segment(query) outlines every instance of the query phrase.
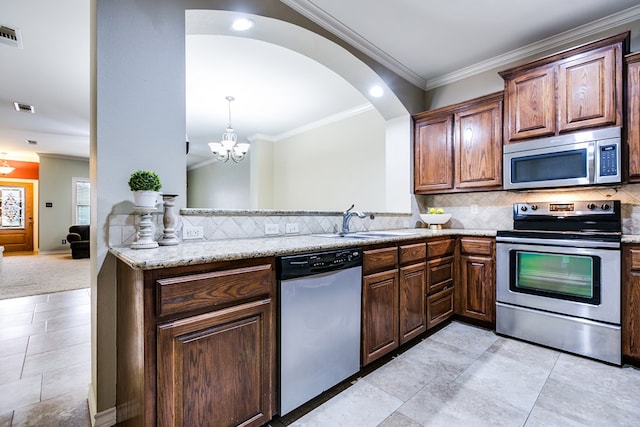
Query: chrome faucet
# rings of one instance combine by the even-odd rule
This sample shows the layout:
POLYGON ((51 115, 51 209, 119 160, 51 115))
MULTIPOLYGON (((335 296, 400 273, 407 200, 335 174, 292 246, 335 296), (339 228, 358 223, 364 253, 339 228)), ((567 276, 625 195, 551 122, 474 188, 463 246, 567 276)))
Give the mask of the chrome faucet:
MULTIPOLYGON (((343 212, 342 227, 342 231, 338 234, 343 235, 349 233, 349 225, 350 221, 353 216, 357 216, 362 219, 367 217, 367 215, 361 212, 356 211, 352 211, 355 205, 353 203, 350 208, 343 212)), ((371 215, 371 219, 373 219, 373 215, 371 215)))

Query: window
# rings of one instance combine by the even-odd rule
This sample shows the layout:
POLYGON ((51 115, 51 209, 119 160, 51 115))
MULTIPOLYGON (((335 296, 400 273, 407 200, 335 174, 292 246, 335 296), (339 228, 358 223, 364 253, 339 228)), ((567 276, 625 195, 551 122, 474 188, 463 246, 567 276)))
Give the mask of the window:
POLYGON ((88 179, 84 178, 72 178, 73 212, 73 224, 82 225, 86 225, 90 224, 90 183, 88 179))

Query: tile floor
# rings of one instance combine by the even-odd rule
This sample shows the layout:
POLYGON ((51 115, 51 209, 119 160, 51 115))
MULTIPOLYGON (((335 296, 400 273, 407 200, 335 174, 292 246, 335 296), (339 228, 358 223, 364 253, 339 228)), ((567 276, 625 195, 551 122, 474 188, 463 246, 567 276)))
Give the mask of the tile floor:
POLYGON ((0 300, 0 427, 24 426, 71 427, 90 426, 87 399, 90 376, 90 297, 88 288, 51 294, 0 300))
POLYGON ((390 427, 449 426, 640 426, 640 369, 628 366, 621 368, 495 335, 492 331, 456 322, 452 323, 379 368, 355 381, 352 386, 291 423, 279 421, 272 423, 303 427, 327 426, 390 427))
MULTIPOLYGON (((273 426, 290 425, 304 427, 325 426, 374 427, 465 426, 640 426, 640 369, 628 366, 620 368, 495 335, 491 331, 457 322, 452 323, 394 358, 374 371, 359 378, 350 386, 293 421, 275 420, 273 426)), ((23 426, 45 426, 86 427, 90 425, 86 399, 90 377, 90 310, 89 291, 85 289, 9 300, 0 300, 0 427, 23 426)))

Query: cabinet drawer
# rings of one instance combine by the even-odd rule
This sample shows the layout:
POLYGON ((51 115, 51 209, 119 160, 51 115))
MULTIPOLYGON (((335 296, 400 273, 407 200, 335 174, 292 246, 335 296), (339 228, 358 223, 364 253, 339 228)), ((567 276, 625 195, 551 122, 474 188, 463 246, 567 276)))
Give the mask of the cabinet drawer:
POLYGON ((398 260, 398 248, 394 246, 386 248, 369 250, 364 251, 363 262, 363 273, 364 275, 379 271, 389 270, 397 268, 398 260))
POLYGON ((493 251, 493 239, 469 238, 460 238, 460 249, 461 253, 465 253, 481 255, 492 255, 493 251))
POLYGON ((453 287, 454 281, 454 256, 449 256, 447 257, 431 260, 427 262, 427 288, 426 290, 427 294, 432 294, 441 290, 447 287, 453 287))
POLYGON ((446 320, 452 316, 454 312, 454 305, 453 288, 449 288, 435 294, 428 296, 426 301, 427 321, 427 329, 431 328, 436 325, 446 320))
POLYGON ((404 265, 411 263, 425 262, 426 256, 426 243, 419 243, 417 244, 406 245, 400 246, 399 253, 400 263, 404 265))
POLYGON ((217 271, 162 279, 156 280, 157 296, 157 309, 159 317, 177 313, 224 305, 258 296, 271 294, 274 277, 274 272, 271 264, 260 265, 227 270, 217 271))
POLYGON ((445 239, 443 240, 435 240, 427 242, 427 255, 429 259, 441 257, 445 255, 449 255, 454 253, 455 247, 455 239, 445 239))

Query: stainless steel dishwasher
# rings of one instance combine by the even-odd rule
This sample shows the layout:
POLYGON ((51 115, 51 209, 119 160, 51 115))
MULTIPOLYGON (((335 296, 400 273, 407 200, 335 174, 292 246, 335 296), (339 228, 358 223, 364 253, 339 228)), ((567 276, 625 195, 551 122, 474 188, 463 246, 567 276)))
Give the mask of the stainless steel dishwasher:
POLYGON ((359 371, 360 365, 361 292, 362 256, 360 248, 353 248, 282 257, 278 258, 279 310, 279 335, 280 397, 279 414, 284 415, 359 371))

